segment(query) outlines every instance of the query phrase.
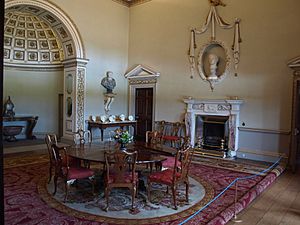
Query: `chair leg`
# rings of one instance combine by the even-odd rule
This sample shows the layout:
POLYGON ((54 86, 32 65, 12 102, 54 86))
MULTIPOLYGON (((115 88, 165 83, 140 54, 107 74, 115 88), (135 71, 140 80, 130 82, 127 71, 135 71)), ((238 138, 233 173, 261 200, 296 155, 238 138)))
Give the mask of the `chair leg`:
POLYGON ((69 186, 66 180, 65 183, 65 195, 64 202, 66 202, 68 195, 69 190, 69 186))
POLYGON ((161 162, 157 162, 156 161, 155 166, 156 171, 161 171, 162 169, 162 163, 161 162))
POLYGON ((108 211, 109 205, 109 192, 110 192, 108 187, 106 187, 105 190, 106 206, 105 211, 108 211))
POLYGON ((136 193, 136 187, 134 184, 134 187, 132 189, 132 203, 131 210, 134 210, 134 204, 136 193))
POLYGON ((57 182, 58 178, 55 174, 54 179, 54 190, 53 195, 55 195, 57 190, 57 182))
POLYGON ((49 184, 52 178, 52 166, 50 164, 49 169, 49 177, 48 184, 49 184))
POLYGON ((189 203, 189 182, 187 182, 189 181, 185 182, 186 186, 186 202, 189 203))
POLYGON ((172 192, 174 205, 174 209, 177 210, 176 195, 176 185, 173 185, 172 188, 172 192))
POLYGON ((93 177, 91 181, 89 178, 89 180, 92 186, 92 194, 95 195, 95 180, 93 177))
POLYGON ((147 197, 149 202, 151 202, 151 182, 148 181, 147 184, 147 197))
POLYGON ((138 190, 139 185, 139 181, 137 179, 136 186, 136 199, 138 196, 138 192, 139 188, 138 190))
POLYGON ((153 163, 150 163, 150 173, 152 173, 153 169, 153 163))

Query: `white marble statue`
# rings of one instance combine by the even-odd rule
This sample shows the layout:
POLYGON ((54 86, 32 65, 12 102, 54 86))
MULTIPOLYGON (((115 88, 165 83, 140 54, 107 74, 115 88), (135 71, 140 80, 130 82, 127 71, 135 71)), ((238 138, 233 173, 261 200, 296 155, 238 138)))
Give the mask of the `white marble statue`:
POLYGON ((218 76, 216 75, 217 71, 217 64, 219 60, 219 57, 217 55, 213 54, 209 54, 208 56, 208 60, 209 64, 210 74, 209 73, 208 79, 213 80, 218 79, 218 76))

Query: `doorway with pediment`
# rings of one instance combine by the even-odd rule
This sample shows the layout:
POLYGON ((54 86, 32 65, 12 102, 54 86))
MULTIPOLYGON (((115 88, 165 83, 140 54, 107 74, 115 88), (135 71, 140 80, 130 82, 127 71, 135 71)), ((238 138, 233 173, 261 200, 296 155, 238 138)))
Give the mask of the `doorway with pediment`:
POLYGON ((128 109, 129 115, 135 115, 135 119, 137 120, 137 125, 136 140, 141 140, 145 141, 146 131, 153 130, 154 126, 155 118, 156 93, 157 87, 157 81, 160 73, 146 66, 142 65, 137 65, 126 73, 124 77, 128 79, 129 88, 128 109))

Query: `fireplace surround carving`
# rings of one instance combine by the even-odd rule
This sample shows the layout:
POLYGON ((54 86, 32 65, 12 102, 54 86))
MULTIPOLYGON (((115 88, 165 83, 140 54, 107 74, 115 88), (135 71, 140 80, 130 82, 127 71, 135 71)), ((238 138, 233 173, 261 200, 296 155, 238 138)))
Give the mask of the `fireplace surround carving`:
POLYGON ((239 121, 240 105, 243 104, 243 100, 237 99, 233 100, 225 99, 216 100, 200 99, 194 99, 190 97, 183 100, 187 105, 185 118, 186 128, 186 135, 190 136, 192 146, 196 146, 199 139, 203 138, 203 131, 199 133, 199 123, 198 126, 198 131, 196 131, 197 125, 197 117, 202 116, 199 118, 219 118, 219 120, 223 117, 225 129, 224 128, 224 133, 226 149, 230 150, 231 156, 235 156, 238 149, 238 139, 239 135, 238 131, 239 121), (227 125, 227 131, 225 130, 227 125))

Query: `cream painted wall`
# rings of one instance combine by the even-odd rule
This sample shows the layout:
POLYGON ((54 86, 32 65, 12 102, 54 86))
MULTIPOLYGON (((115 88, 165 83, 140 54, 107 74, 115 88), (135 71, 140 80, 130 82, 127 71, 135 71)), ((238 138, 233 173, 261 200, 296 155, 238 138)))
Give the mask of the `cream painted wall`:
MULTIPOLYGON (((195 76, 193 80, 189 78, 190 74, 187 53, 189 45, 189 27, 195 27, 200 28, 205 21, 209 8, 208 1, 190 0, 154 0, 130 9, 130 33, 129 56, 129 66, 140 63, 147 65, 161 72, 157 93, 157 120, 165 119, 171 121, 175 121, 180 119, 186 107, 182 102, 183 96, 192 96, 196 98, 225 98, 229 96, 238 96, 245 101, 241 113, 241 122, 245 122, 246 127, 257 128, 290 130, 292 78, 292 72, 286 65, 287 61, 300 54, 300 47, 297 43, 300 35, 300 28, 298 24, 300 17, 298 10, 300 6, 300 1, 295 0, 277 1, 269 0, 264 1, 226 0, 227 7, 218 7, 220 15, 227 21, 232 22, 236 16, 241 18, 241 35, 243 41, 241 45, 241 61, 237 78, 233 76, 233 72, 221 83, 216 86, 214 92, 210 91, 209 85, 201 80, 200 76, 195 76)), ((217 39, 226 42, 227 46, 231 47, 233 35, 233 30, 224 30, 217 27, 217 39)), ((197 36, 198 49, 209 40, 210 31, 203 35, 197 36)))
POLYGON ((91 0, 87 1, 77 0, 50 0, 60 7, 73 21, 81 35, 85 49, 86 57, 89 61, 87 65, 86 92, 85 119, 90 115, 100 115, 104 114, 104 101, 103 94, 106 90, 100 85, 101 80, 105 75, 106 71, 112 71, 116 80, 117 85, 114 91, 117 95, 114 102, 112 104, 110 114, 116 114, 127 113, 127 81, 123 76, 127 68, 128 56, 129 22, 129 12, 128 8, 113 1, 109 0, 91 0))
MULTIPOLYGON (((278 133, 279 130, 290 131, 291 119, 292 91, 292 71, 286 66, 289 60, 299 55, 300 49, 298 42, 300 34, 300 15, 298 11, 300 7, 300 0, 267 0, 263 1, 257 0, 250 1, 242 0, 226 0, 227 7, 218 7, 219 13, 224 20, 231 23, 236 17, 241 18, 241 36, 243 41, 241 45, 241 60, 238 72, 238 77, 233 77, 233 69, 221 84, 216 85, 214 92, 211 92, 208 83, 203 82, 198 74, 191 80, 187 54, 190 36, 189 31, 191 27, 201 28, 204 23, 210 7, 208 1, 190 0, 151 0, 153 1, 131 8, 130 12, 129 66, 140 64, 148 65, 161 73, 157 89, 156 120, 178 121, 182 119, 185 111, 185 105, 182 101, 183 96, 190 96, 197 98, 217 99, 232 96, 237 96, 245 101, 241 109, 240 120, 240 127, 244 121, 246 128, 270 129, 275 131, 268 134, 258 131, 241 131, 239 141, 240 151, 237 155, 241 157, 266 160, 277 156, 282 153, 288 156, 289 136, 285 133, 278 133)), ((233 30, 224 30, 218 27, 216 31, 217 40, 224 41, 230 49, 233 39, 233 30)), ((203 35, 197 36, 198 53, 202 45, 208 42, 210 37, 210 30, 203 35)))
MULTIPOLYGON (((243 41, 241 45, 241 61, 237 78, 233 76, 233 72, 211 92, 208 84, 202 81, 199 76, 189 79, 190 74, 187 53, 189 42, 189 32, 190 26, 200 28, 204 22, 209 9, 208 1, 190 0, 153 0, 147 3, 128 8, 110 0, 91 0, 87 2, 80 0, 50 0, 63 10, 76 25, 81 36, 85 47, 86 57, 90 60, 87 67, 85 118, 91 115, 104 115, 103 96, 104 89, 99 83, 107 70, 113 71, 117 84, 115 91, 117 95, 116 99, 112 106, 111 114, 127 113, 127 81, 123 75, 128 67, 138 64, 145 64, 162 73, 157 87, 156 120, 164 119, 170 121, 181 120, 186 107, 182 101, 183 96, 192 96, 196 98, 224 98, 230 96, 238 96, 246 101, 242 107, 240 124, 245 121, 246 127, 276 130, 290 130, 292 79, 292 72, 286 65, 287 61, 294 57, 299 55, 300 47, 297 43, 300 33, 298 8, 300 7, 300 1, 296 0, 277 1, 271 0, 260 1, 232 0, 226 0, 227 7, 218 7, 220 14, 226 21, 232 22, 236 16, 242 19, 241 28, 241 33, 243 41)), ((244 143, 239 144, 243 149, 271 151, 279 152, 282 145, 285 153, 288 145, 288 138, 276 137, 276 140, 285 140, 278 145, 263 143, 262 134, 258 132, 250 136, 245 131, 241 136, 244 143), (251 145, 252 140, 262 140, 255 144, 251 145)), ((232 42, 232 31, 217 29, 217 39, 226 42, 229 48, 232 42)), ((209 41, 209 31, 205 34, 197 37, 197 43, 199 47, 209 41)), ((5 85, 16 75, 9 71, 5 71, 5 85)), ((5 96, 9 92, 8 85, 5 89, 5 96)), ((16 99, 17 107, 21 101, 16 99)), ((272 143, 274 137, 268 137, 272 143)), ((35 72, 31 76, 38 76, 35 72)))
POLYGON ((5 69, 4 72, 4 90, 3 94, 5 101, 10 95, 15 107, 15 111, 16 115, 25 115, 40 116, 34 130, 34 134, 44 134, 47 132, 58 132, 58 94, 63 93, 63 71, 41 72, 43 71, 24 71, 5 69))

